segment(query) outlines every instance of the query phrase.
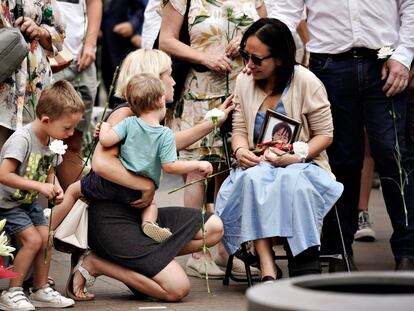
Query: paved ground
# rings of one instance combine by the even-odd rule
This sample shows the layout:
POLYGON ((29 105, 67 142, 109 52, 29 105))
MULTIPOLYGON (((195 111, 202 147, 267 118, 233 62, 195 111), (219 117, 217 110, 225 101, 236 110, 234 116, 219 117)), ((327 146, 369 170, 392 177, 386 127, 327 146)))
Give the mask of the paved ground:
MULTIPOLYGON (((230 286, 223 286, 220 280, 210 281, 212 293, 208 295, 204 280, 191 278, 192 290, 189 296, 179 303, 166 303, 154 301, 142 301, 134 300, 128 289, 122 284, 114 280, 104 277, 100 277, 91 290, 96 294, 96 299, 91 302, 80 302, 74 307, 79 310, 86 310, 90 311, 97 310, 170 310, 185 311, 189 310, 206 311, 218 310, 239 311, 246 310, 246 301, 244 295, 246 288, 246 284, 230 282, 230 286)), ((385 209, 381 192, 373 189, 370 205, 374 227, 377 233, 377 240, 373 243, 355 243, 355 262, 360 270, 392 270, 394 266, 392 254, 388 243, 391 227, 385 209)), ((68 255, 56 252, 53 257, 51 272, 57 283, 57 289, 63 292, 69 272, 70 263, 68 255)), ((161 206, 182 204, 182 191, 171 195, 167 195, 167 189, 172 189, 179 185, 178 179, 165 178, 163 185, 157 196, 157 203, 161 206)), ((286 262, 279 262, 286 276, 286 262)), ((182 264, 185 264, 186 257, 181 257, 177 260, 182 264)), ((2 280, 0 285, 3 289, 6 283, 2 280)))

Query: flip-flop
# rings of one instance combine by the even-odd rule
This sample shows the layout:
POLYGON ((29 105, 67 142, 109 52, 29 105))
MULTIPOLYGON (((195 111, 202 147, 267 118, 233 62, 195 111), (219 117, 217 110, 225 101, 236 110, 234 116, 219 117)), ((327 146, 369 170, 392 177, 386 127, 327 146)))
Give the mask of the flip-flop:
POLYGON ((90 301, 95 299, 95 295, 88 292, 86 288, 93 286, 96 279, 95 277, 90 275, 88 271, 82 266, 84 258, 90 254, 90 251, 85 251, 79 258, 77 262, 76 266, 74 266, 75 259, 75 255, 72 255, 71 262, 71 270, 66 286, 66 293, 68 297, 76 301, 90 301), (73 281, 74 275, 78 270, 85 280, 85 283, 83 291, 85 297, 79 297, 74 294, 73 289, 73 281))

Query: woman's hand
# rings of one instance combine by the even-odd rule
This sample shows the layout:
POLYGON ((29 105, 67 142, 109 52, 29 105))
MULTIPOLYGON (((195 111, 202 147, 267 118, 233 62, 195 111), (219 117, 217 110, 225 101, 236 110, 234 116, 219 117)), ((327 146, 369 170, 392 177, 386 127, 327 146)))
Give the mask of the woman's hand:
POLYGON ((42 34, 42 30, 40 26, 38 26, 31 18, 20 16, 15 22, 15 26, 19 27, 20 31, 28 38, 31 40, 39 40, 42 34))
POLYGON ((239 48, 241 40, 241 35, 236 37, 231 40, 226 48, 225 52, 227 57, 232 58, 234 58, 238 56, 239 54, 239 48))
POLYGON ((213 71, 219 72, 220 73, 231 72, 232 68, 231 61, 225 54, 217 53, 205 53, 205 56, 202 65, 206 66, 208 68, 213 71))
POLYGON ((226 98, 226 100, 217 108, 224 112, 224 116, 219 119, 218 122, 218 127, 220 127, 227 119, 230 113, 231 112, 235 109, 236 105, 233 102, 234 94, 231 94, 230 96, 226 98))
POLYGON ((275 166, 278 167, 285 167, 291 164, 295 163, 299 163, 301 162, 298 157, 292 154, 290 154, 284 151, 277 148, 271 147, 264 152, 263 159, 275 166))
POLYGON ((131 206, 138 209, 145 208, 150 205, 153 201, 154 196, 155 192, 155 186, 153 189, 145 190, 146 191, 143 190, 141 191, 142 195, 140 199, 137 200, 130 203, 131 206))
POLYGON ((246 148, 242 147, 237 149, 235 156, 241 168, 246 169, 255 166, 260 163, 261 159, 254 154, 253 152, 246 148))

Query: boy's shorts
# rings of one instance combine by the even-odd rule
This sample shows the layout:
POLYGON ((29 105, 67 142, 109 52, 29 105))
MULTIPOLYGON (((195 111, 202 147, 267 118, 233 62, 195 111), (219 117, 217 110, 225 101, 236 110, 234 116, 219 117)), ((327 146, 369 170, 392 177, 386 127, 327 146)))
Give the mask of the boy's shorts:
POLYGON ((43 212, 43 209, 38 202, 34 202, 31 204, 23 204, 19 206, 13 208, 5 209, 0 207, 0 219, 6 219, 5 231, 8 235, 12 235, 16 233, 20 232, 32 226, 47 226, 48 224, 43 212))
POLYGON ((141 198, 142 195, 140 191, 135 190, 116 184, 105 179, 96 174, 92 171, 85 176, 81 179, 81 192, 84 197, 89 201, 100 200, 114 200, 119 202, 128 204, 141 198))

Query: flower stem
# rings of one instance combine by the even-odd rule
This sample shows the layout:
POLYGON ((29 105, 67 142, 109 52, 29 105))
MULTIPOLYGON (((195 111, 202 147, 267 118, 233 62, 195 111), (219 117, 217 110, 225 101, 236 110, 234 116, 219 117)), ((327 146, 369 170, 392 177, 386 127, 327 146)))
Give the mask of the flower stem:
MULTIPOLYGON (((51 244, 53 232, 51 229, 53 213, 53 208, 51 208, 51 210, 49 218, 48 232, 48 236, 46 246, 44 250, 44 264, 47 264, 48 250, 50 242, 51 244)), ((53 178, 52 184, 55 185, 57 174, 57 169, 59 156, 60 155, 56 154, 56 163, 54 171, 55 171, 53 178)), ((52 199, 53 205, 54 203, 54 199, 52 199)))
POLYGON ((201 212, 202 222, 201 226, 202 232, 202 236, 203 244, 202 248, 204 260, 205 271, 205 275, 207 290, 208 293, 212 293, 211 292, 209 284, 208 271, 207 267, 208 263, 207 258, 207 252, 206 239, 205 218, 207 199, 207 192, 208 180, 204 178, 204 186, 205 190, 202 207, 201 212))
POLYGON ((168 194, 171 194, 180 190, 187 187, 199 182, 202 182, 207 181, 214 177, 230 171, 233 168, 229 168, 224 170, 208 176, 204 178, 193 181, 177 188, 172 190, 173 191, 168 192, 168 194))
MULTIPOLYGON (((101 118, 99 122, 101 122, 105 120, 106 112, 109 106, 109 101, 113 94, 115 82, 117 81, 117 79, 119 72, 119 66, 117 66, 113 75, 113 76, 109 90, 104 109, 101 118)), ((75 181, 79 179, 83 172, 87 164, 93 153, 98 142, 98 139, 94 139, 91 143, 91 148, 90 146, 89 151, 85 161, 82 167, 82 168, 76 178, 75 181)))

